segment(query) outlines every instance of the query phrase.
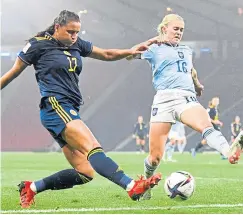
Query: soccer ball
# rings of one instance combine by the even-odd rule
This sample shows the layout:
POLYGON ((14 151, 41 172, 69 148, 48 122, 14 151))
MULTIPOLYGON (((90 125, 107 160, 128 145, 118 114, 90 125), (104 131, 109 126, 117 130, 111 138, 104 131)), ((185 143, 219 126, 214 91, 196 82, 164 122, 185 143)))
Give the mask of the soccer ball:
POLYGON ((176 171, 178 172, 173 172, 171 175, 166 178, 164 185, 164 189, 168 197, 169 197, 172 199, 179 199, 186 200, 192 196, 194 192, 195 188, 195 181, 193 177, 190 173, 183 171, 176 171))

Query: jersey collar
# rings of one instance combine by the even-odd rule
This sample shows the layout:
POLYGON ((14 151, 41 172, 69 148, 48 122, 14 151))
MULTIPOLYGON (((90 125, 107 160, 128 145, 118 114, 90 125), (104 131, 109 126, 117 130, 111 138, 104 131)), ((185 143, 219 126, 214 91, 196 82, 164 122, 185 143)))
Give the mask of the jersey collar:
POLYGON ((58 40, 53 37, 52 35, 47 32, 45 32, 45 37, 49 40, 55 41, 57 44, 61 46, 66 48, 68 46, 66 46, 58 40))
POLYGON ((179 45, 180 44, 176 44, 174 45, 168 42, 164 42, 163 44, 165 44, 167 46, 174 47, 178 47, 179 45))

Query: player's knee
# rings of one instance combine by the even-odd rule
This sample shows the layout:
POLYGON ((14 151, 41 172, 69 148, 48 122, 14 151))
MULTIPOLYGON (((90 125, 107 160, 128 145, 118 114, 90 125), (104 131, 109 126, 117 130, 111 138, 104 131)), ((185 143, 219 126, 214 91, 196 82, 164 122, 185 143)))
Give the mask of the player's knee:
POLYGON ((81 151, 82 151, 85 156, 87 156, 89 152, 96 148, 101 147, 101 146, 98 141, 94 140, 91 140, 87 139, 85 145, 83 144, 81 145, 82 149, 81 151))
POLYGON ((195 122, 196 123, 192 126, 193 128, 194 129, 199 132, 202 133, 206 128, 213 127, 213 126, 209 118, 202 118, 195 122))
POLYGON ((206 128, 213 127, 212 123, 208 120, 208 121, 201 122, 198 127, 198 131, 201 133, 203 133, 203 132, 206 128))
POLYGON ((96 140, 92 141, 91 140, 92 149, 91 150, 98 147, 101 147, 100 143, 96 140))

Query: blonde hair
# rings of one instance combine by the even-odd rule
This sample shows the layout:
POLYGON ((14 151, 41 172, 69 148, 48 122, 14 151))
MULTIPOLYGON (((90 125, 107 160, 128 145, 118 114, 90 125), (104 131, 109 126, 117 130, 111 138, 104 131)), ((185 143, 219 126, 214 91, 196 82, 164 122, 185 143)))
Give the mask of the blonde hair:
POLYGON ((177 14, 170 14, 166 15, 158 26, 157 29, 157 31, 159 35, 161 41, 163 41, 164 32, 162 31, 162 27, 166 26, 167 25, 172 21, 176 20, 180 20, 184 22, 184 19, 180 16, 177 14))
POLYGON ((214 105, 215 100, 218 100, 219 102, 219 97, 215 96, 216 97, 213 97, 211 101, 211 105, 214 105))
POLYGON ((217 96, 213 97, 211 101, 215 100, 216 99, 220 99, 218 98, 220 97, 217 96))

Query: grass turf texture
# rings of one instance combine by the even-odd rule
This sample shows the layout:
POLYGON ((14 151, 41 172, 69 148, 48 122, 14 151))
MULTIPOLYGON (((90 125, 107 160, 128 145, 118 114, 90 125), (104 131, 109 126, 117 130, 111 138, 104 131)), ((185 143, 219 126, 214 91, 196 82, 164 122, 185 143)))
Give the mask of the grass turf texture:
MULTIPOLYGON (((174 163, 166 163, 162 162, 158 170, 163 174, 163 179, 158 186, 153 189, 153 198, 149 201, 145 201, 135 202, 130 199, 125 191, 109 181, 96 174, 95 179, 90 183, 80 186, 76 186, 72 189, 53 191, 46 191, 36 196, 36 204, 29 209, 21 209, 19 205, 19 195, 16 185, 22 180, 36 180, 63 169, 70 168, 62 153, 13 153, 5 152, 1 154, 2 163, 1 196, 1 213, 28 213, 32 214, 37 213, 65 213, 69 214, 86 213, 98 214, 102 213, 135 214, 148 214, 164 213, 168 214, 199 213, 222 213, 243 213, 243 164, 242 162, 237 165, 231 165, 225 160, 221 160, 219 154, 199 154, 193 159, 188 153, 184 154, 175 154, 174 157, 178 162, 174 163), (171 172, 181 170, 190 172, 195 178, 196 182, 196 190, 193 196, 189 200, 183 201, 177 201, 169 199, 165 194, 163 188, 164 180, 171 172)), ((111 153, 107 154, 116 161, 127 174, 134 178, 139 174, 143 173, 143 161, 146 155, 133 153, 111 153)))

